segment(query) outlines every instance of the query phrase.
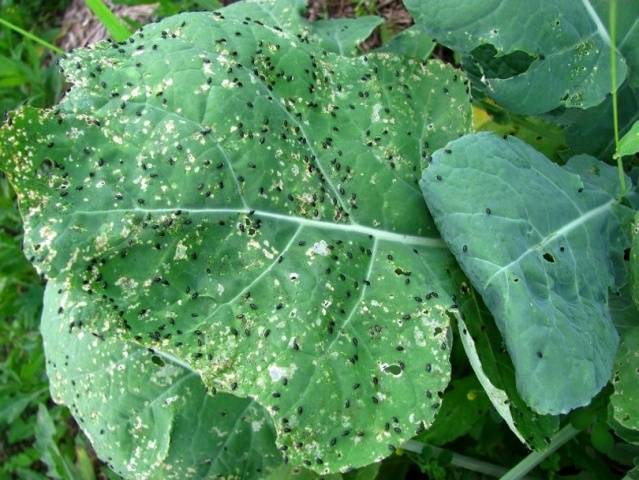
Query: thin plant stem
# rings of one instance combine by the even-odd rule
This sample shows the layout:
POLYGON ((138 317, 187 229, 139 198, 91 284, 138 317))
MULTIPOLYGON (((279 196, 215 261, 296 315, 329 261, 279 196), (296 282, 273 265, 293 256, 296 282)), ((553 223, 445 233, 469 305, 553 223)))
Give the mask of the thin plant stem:
POLYGON ((519 480, 521 479, 550 455, 578 434, 579 430, 575 429, 572 425, 568 424, 554 435, 549 445, 545 450, 532 452, 522 460, 514 467, 502 476, 500 480, 519 480))
POLYGON ((451 455, 451 465, 478 473, 497 478, 507 473, 507 469, 503 467, 470 457, 452 452, 433 446, 429 445, 413 440, 408 440, 400 447, 404 450, 419 454, 426 448, 430 449, 434 454, 438 455, 444 453, 451 455))
MULTIPOLYGON (((613 113, 613 124, 615 148, 615 152, 619 151, 619 132, 618 109, 617 86, 617 51, 616 47, 617 29, 617 0, 610 0, 609 9, 609 26, 611 43, 610 48, 611 74, 612 107, 613 113)), ((620 196, 623 197, 626 192, 626 184, 622 157, 616 153, 615 156, 618 169, 619 180, 621 188, 620 196)))
POLYGON ((17 26, 2 18, 0 18, 0 24, 20 34, 26 38, 31 40, 43 46, 58 55, 63 55, 64 51, 58 47, 55 46, 33 34, 17 26))

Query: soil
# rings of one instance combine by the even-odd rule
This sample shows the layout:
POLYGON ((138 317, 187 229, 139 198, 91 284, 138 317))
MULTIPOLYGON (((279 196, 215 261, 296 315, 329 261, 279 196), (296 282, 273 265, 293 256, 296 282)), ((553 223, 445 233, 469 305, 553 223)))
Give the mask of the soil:
MULTIPOLYGON (((401 0, 309 0, 308 17, 312 20, 323 18, 354 17, 358 13, 363 13, 380 16, 386 19, 387 28, 392 32, 396 32, 408 27, 412 24, 412 19, 404 7, 401 0)), ((60 37, 57 43, 63 49, 67 51, 80 47, 85 47, 105 38, 107 34, 106 30, 86 6, 84 0, 72 0, 63 17, 60 37)), ((147 23, 152 19, 156 4, 134 6, 114 5, 108 0, 106 2, 118 16, 129 19, 141 24, 147 23)), ((380 29, 377 29, 371 37, 361 46, 366 51, 381 45, 380 29)), ((236 0, 223 0, 226 5, 232 3, 236 0)))

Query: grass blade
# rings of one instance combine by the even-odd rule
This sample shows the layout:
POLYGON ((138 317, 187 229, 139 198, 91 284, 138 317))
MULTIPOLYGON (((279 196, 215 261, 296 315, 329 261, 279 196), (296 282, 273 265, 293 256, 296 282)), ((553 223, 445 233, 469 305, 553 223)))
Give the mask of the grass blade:
POLYGON ((0 18, 0 24, 18 33, 26 38, 31 40, 43 46, 53 52, 59 55, 65 54, 63 50, 57 47, 29 32, 17 26, 2 18, 0 18))
POLYGON ((119 42, 125 40, 130 36, 131 32, 127 26, 116 16, 102 0, 85 0, 85 3, 104 26, 114 40, 119 42))
POLYGON ((580 432, 569 424, 556 433, 547 448, 542 451, 535 451, 531 453, 505 474, 500 480, 519 480, 521 479, 544 460, 567 442, 576 436, 580 432))

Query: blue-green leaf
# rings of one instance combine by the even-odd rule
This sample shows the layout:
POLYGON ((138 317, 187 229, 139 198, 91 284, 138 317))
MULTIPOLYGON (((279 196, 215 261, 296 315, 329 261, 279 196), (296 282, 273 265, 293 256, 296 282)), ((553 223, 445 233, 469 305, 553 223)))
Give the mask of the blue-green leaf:
MULTIPOLYGON (((617 250, 611 243, 610 236, 620 207, 609 189, 602 189, 593 179, 583 178, 555 164, 526 144, 512 136, 503 139, 492 134, 481 133, 462 137, 434 154, 432 164, 425 170, 422 187, 427 203, 444 239, 492 313, 504 338, 516 371, 518 389, 525 401, 537 412, 554 414, 561 413, 586 404, 609 380, 618 340, 608 309, 608 290, 616 285, 614 270, 609 259, 610 254, 617 250)), ((601 169, 613 168, 601 163, 601 169)))
MULTIPOLYGON (((523 64, 524 72, 514 72, 483 79, 487 93, 510 110, 518 113, 535 114, 547 112, 559 106, 586 108, 599 104, 610 91, 610 38, 605 26, 607 23, 588 2, 572 1, 549 2, 542 0, 460 0, 453 2, 446 0, 403 0, 419 25, 434 39, 461 53, 470 54, 479 47, 490 46, 494 49, 496 58, 516 55, 529 58, 523 64)), ((627 67, 622 56, 618 65, 619 83, 625 78, 627 67)))

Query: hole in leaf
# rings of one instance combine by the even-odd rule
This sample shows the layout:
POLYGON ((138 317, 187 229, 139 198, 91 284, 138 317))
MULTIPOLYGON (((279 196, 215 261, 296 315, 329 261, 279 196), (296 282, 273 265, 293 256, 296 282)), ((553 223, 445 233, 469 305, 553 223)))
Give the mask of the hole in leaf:
POLYGON ((478 47, 471 52, 472 59, 483 68, 480 69, 487 78, 494 78, 505 79, 525 73, 537 58, 543 60, 543 55, 536 57, 529 54, 523 51, 517 50, 504 55, 499 56, 495 47, 489 44, 485 44, 478 47))
POLYGON ((151 359, 153 363, 161 367, 165 365, 165 362, 158 356, 154 355, 151 359))
POLYGON ((390 364, 392 365, 387 365, 383 367, 383 372, 391 374, 395 376, 399 376, 401 374, 402 370, 400 366, 395 364, 390 364))
POLYGON ((631 251, 630 248, 628 248, 624 250, 624 261, 629 261, 630 259, 630 255, 631 251))
POLYGON ((45 174, 50 172, 54 167, 54 165, 51 159, 47 158, 45 158, 39 167, 39 173, 43 173, 45 174))
POLYGON ((545 260, 550 263, 554 263, 555 261, 555 259, 553 255, 547 252, 543 254, 544 261, 545 260))

